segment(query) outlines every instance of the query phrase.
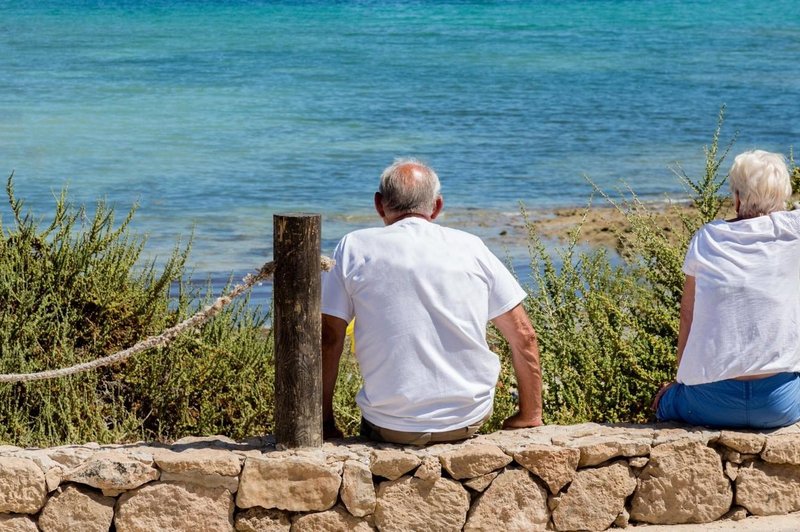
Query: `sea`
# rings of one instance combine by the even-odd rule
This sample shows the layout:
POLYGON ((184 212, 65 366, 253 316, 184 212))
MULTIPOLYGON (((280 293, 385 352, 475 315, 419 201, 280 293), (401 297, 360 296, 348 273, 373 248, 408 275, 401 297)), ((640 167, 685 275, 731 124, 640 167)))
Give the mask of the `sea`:
MULTIPOLYGON (((726 108, 721 144, 734 140, 733 153, 756 147, 789 154, 800 140, 800 9, 796 0, 733 0, 355 1, 0 0, 0 178, 13 174, 15 191, 34 215, 46 221, 62 189, 74 205, 112 204, 121 216, 137 204, 132 230, 147 237, 143 261, 163 262, 176 246, 193 241, 188 265, 193 279, 221 289, 272 258, 272 215, 303 211, 322 214, 322 250, 328 254, 346 231, 381 224, 371 207, 380 171, 397 157, 416 156, 436 169, 442 181, 445 209, 440 221, 485 235, 494 251, 525 271, 527 256, 498 237, 520 214, 521 205, 535 214, 587 203, 594 186, 609 192, 630 189, 647 202, 685 197, 687 191, 674 172, 700 176, 721 108, 726 108)), ((0 215, 5 231, 11 226, 9 206, 3 200, 0 215)), ((254 298, 268 303, 268 284, 254 298)))

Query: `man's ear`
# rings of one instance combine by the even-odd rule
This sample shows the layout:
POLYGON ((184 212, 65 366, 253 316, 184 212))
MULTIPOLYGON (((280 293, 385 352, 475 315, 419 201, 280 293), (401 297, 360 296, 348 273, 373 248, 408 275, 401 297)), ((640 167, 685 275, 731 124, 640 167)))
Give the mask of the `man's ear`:
POLYGON ((436 219, 438 215, 439 215, 443 208, 444 204, 442 196, 438 196, 436 200, 435 201, 433 212, 431 214, 430 219, 432 220, 436 219))
POLYGON ((383 205, 383 201, 382 196, 380 192, 376 192, 374 196, 374 205, 377 212, 382 219, 385 219, 385 209, 383 205))

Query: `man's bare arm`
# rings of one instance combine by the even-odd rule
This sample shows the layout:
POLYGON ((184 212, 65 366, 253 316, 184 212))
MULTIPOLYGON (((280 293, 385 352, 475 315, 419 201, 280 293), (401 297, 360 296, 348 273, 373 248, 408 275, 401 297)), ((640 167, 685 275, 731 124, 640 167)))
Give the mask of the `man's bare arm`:
POLYGON ((518 413, 504 421, 503 428, 522 428, 542 425, 542 390, 541 369, 539 357, 538 343, 535 331, 521 303, 492 321, 509 343, 512 353, 512 362, 517 381, 519 397, 519 409, 518 413))
POLYGON ((677 364, 680 365, 682 357, 690 332, 693 320, 695 292, 695 277, 686 275, 683 290, 680 309, 680 321, 677 352, 677 364))
POLYGON ((336 427, 333 409, 333 397, 339 369, 339 363, 343 348, 347 324, 344 320, 322 313, 322 370, 323 392, 323 435, 325 439, 342 437, 342 432, 336 427))

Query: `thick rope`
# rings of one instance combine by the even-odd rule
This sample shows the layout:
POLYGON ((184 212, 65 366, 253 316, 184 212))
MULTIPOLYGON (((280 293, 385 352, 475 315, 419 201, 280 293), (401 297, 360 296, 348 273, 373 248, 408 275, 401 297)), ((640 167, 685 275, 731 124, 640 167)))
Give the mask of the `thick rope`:
MULTIPOLYGON (((227 306, 237 297, 250 289, 257 283, 272 276, 275 270, 275 261, 269 261, 255 274, 249 274, 244 278, 242 283, 234 287, 228 295, 220 296, 214 302, 192 316, 178 324, 165 330, 161 335, 149 337, 126 349, 105 357, 79 364, 70 367, 27 374, 0 374, 0 383, 25 382, 57 378, 94 369, 123 361, 135 354, 157 347, 166 346, 187 329, 199 326, 227 306)), ((329 272, 335 262, 331 259, 322 255, 321 260, 321 269, 329 272)))

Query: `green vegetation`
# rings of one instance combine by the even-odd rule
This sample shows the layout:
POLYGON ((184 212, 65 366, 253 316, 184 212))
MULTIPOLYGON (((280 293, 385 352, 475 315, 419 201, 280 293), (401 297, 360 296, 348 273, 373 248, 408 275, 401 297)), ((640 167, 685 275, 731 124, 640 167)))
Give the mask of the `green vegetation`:
MULTIPOLYGON (((719 216, 723 206, 721 166, 729 150, 718 150, 722 117, 706 153, 705 173, 695 180, 677 168, 692 204, 669 207, 666 212, 643 203, 630 189, 619 200, 597 192, 626 218, 626 228, 620 232, 618 256, 603 248, 586 250, 579 244, 582 227, 577 227, 554 257, 529 223, 532 272, 527 309, 538 332, 543 366, 545 418, 546 423, 603 422, 643 422, 653 419, 648 406, 659 384, 674 377, 675 351, 683 276, 681 268, 688 239, 702 224, 719 216), (668 216, 671 231, 662 230, 668 216)), ((145 241, 128 231, 135 208, 116 226, 113 210, 100 202, 92 214, 70 205, 65 193, 57 201, 52 222, 45 224, 26 213, 9 177, 7 191, 13 220, 0 228, 0 328, 0 373, 23 373, 58 368, 108 355, 173 325, 196 311, 204 295, 190 289, 185 268, 189 248, 178 248, 163 267, 139 262, 145 241), (178 296, 170 298, 171 285, 178 296)), ((271 432, 273 415, 273 344, 258 310, 239 300, 201 328, 179 337, 171 346, 141 354, 121 364, 70 377, 24 384, 0 384, 0 441, 22 445, 46 445, 86 441, 171 440, 185 435, 224 434, 237 438, 271 432)), ((361 383, 354 357, 348 351, 343 357, 334 406, 340 427, 348 434, 357 434, 360 416, 353 399, 361 383)), ((508 347, 492 328, 488 338, 503 363, 493 417, 484 430, 495 430, 515 409, 513 394, 515 384, 508 347)), ((800 171, 793 166, 793 186, 800 186, 800 171)))
MULTIPOLYGON (((42 222, 25 213, 22 202, 15 196, 11 177, 6 188, 14 221, 0 228, 0 329, 0 373, 25 373, 58 368, 108 355, 173 325, 196 310, 191 305, 200 296, 182 282, 188 249, 178 250, 158 271, 153 263, 136 267, 145 241, 130 234, 129 227, 135 208, 116 227, 113 210, 100 202, 92 215, 70 206, 64 193, 57 201, 52 222, 42 229, 42 222), (169 299, 170 284, 181 285, 176 302, 169 299)), ((0 385, 0 441, 24 445, 47 445, 91 440, 101 442, 175 438, 188 434, 225 433, 237 438, 268 431, 272 415, 271 341, 264 341, 261 324, 243 300, 229 307, 200 330, 182 336, 169 348, 152 350, 121 364, 56 380, 0 385)))

